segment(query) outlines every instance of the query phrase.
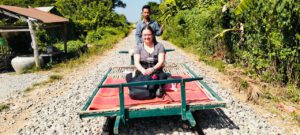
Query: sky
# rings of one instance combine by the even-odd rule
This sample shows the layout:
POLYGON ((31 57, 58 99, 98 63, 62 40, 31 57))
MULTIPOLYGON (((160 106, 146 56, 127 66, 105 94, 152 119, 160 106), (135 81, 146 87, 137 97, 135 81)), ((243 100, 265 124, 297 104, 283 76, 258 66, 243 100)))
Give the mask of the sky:
POLYGON ((151 2, 155 2, 160 3, 160 0, 122 0, 125 4, 126 2, 126 7, 124 8, 116 8, 115 11, 120 14, 124 14, 129 22, 135 23, 136 22, 139 20, 140 20, 141 16, 141 10, 143 6, 144 5, 151 1, 151 2))

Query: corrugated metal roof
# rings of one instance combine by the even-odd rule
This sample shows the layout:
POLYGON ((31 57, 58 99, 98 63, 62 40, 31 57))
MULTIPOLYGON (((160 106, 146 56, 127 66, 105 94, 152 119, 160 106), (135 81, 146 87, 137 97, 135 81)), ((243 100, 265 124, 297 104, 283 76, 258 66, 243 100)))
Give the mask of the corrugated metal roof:
POLYGON ((33 8, 24 8, 13 6, 0 5, 0 9, 3 9, 10 12, 16 13, 23 16, 28 17, 35 19, 36 19, 43 22, 44 23, 53 23, 64 22, 68 22, 68 19, 49 13, 33 8))

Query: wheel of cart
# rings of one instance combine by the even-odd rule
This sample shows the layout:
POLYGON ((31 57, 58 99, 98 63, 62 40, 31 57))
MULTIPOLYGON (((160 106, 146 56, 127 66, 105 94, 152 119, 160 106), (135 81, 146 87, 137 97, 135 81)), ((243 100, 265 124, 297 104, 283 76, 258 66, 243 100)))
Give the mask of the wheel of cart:
POLYGON ((108 117, 115 117, 115 120, 113 130, 114 134, 118 134, 120 124, 126 124, 127 119, 160 116, 181 115, 181 120, 187 120, 192 127, 196 127, 196 122, 192 114, 192 112, 199 110, 219 108, 226 107, 226 103, 204 82, 202 77, 198 77, 186 64, 167 64, 164 68, 164 72, 171 74, 171 79, 126 83, 125 75, 135 70, 135 66, 119 67, 112 67, 108 69, 103 78, 102 78, 85 105, 79 113, 80 118, 91 117, 99 117, 103 116, 108 117), (150 84, 165 84, 166 95, 162 98, 155 97, 157 98, 146 100, 134 100, 129 97, 129 91, 128 86, 148 85, 150 84))

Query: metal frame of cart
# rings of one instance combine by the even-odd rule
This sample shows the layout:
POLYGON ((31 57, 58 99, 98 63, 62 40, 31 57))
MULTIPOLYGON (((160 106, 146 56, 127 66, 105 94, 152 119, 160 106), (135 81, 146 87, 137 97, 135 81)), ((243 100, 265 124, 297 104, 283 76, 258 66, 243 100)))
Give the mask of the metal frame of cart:
MULTIPOLYGON (((112 116, 116 117, 113 130, 115 135, 119 133, 119 128, 120 124, 126 124, 126 119, 139 118, 147 117, 162 116, 181 115, 182 120, 187 120, 193 128, 196 126, 196 122, 192 114, 192 112, 199 110, 219 108, 226 107, 226 103, 204 82, 202 77, 198 77, 186 64, 179 65, 192 77, 188 78, 178 79, 164 80, 160 80, 140 82, 136 82, 115 84, 103 84, 107 77, 112 74, 112 72, 115 68, 113 67, 108 69, 104 76, 98 85, 95 89, 85 105, 79 113, 80 118, 91 117, 108 116, 106 117, 112 116), (181 103, 164 106, 155 106, 147 107, 147 105, 132 107, 127 108, 125 105, 124 96, 124 87, 141 85, 156 84, 166 84, 169 83, 180 83, 181 103), (89 107, 93 99, 101 87, 102 88, 119 88, 119 101, 120 105, 117 109, 97 110, 88 110, 88 106, 89 107), (198 81, 202 88, 209 94, 210 94, 213 100, 209 102, 199 103, 192 104, 194 103, 187 104, 186 99, 186 94, 185 89, 186 83, 192 81, 198 81)), ((125 68, 135 68, 131 66, 132 67, 122 67, 125 68)), ((173 67, 169 67, 170 69, 173 67)))

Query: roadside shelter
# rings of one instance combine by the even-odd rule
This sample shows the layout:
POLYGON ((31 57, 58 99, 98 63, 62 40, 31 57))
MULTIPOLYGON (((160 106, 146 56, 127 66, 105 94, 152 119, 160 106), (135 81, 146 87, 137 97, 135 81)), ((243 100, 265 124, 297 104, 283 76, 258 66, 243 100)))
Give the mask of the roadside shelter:
POLYGON ((24 27, 24 26, 20 27, 16 26, 6 26, 0 27, 0 33, 13 32, 30 32, 31 37, 32 41, 32 47, 34 51, 35 62, 37 67, 40 67, 39 58, 38 47, 36 41, 36 36, 35 32, 37 27, 39 27, 39 23, 48 24, 52 24, 47 26, 48 27, 60 27, 62 30, 64 42, 64 52, 67 53, 67 25, 66 25, 69 20, 63 17, 52 14, 48 12, 52 8, 40 8, 42 7, 37 8, 33 8, 29 7, 30 8, 25 8, 14 6, 0 5, 0 14, 3 14, 9 17, 15 18, 27 22, 28 26, 24 27), (49 10, 44 10, 47 9, 49 10))

